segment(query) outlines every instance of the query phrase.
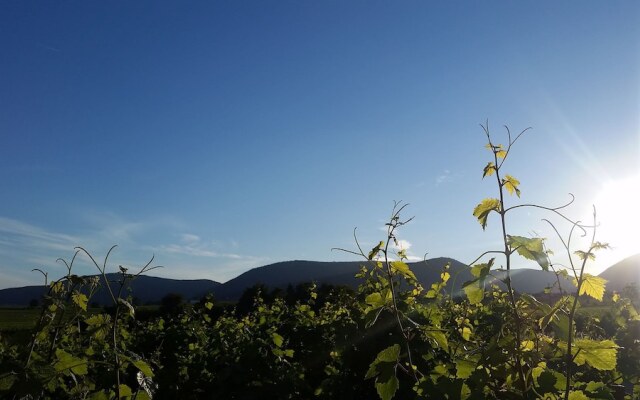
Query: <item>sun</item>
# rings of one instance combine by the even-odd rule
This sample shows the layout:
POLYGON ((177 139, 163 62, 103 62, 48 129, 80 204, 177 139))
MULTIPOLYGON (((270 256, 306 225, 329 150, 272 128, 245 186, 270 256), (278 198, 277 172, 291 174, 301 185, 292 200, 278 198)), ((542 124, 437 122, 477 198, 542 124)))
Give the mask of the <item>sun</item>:
POLYGON ((602 254, 602 261, 609 259, 614 262, 628 256, 640 253, 640 175, 610 181, 604 185, 592 204, 596 206, 597 219, 599 223, 597 234, 597 240, 610 243, 612 250, 602 254))

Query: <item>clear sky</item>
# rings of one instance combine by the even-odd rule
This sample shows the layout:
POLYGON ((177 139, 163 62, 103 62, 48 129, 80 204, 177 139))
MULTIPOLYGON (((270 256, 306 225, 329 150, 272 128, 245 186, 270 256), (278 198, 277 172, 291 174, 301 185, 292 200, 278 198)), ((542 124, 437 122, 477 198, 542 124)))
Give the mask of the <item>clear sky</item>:
MULTIPOLYGON (((480 179, 489 155, 479 123, 487 120, 498 141, 504 141, 503 124, 515 131, 533 127, 516 145, 504 170, 521 180, 522 200, 553 206, 566 202, 570 191, 578 198, 567 214, 582 219, 595 201, 602 219, 601 239, 616 247, 602 255, 591 269, 596 272, 640 250, 640 216, 640 2, 568 1, 564 2, 340 1, 112 2, 82 1, 48 2, 2 1, 0 14, 0 288, 41 282, 31 269, 38 266, 58 278, 65 269, 55 258, 71 258, 74 246, 82 245, 101 259, 112 244, 119 244, 111 265, 141 266, 153 255, 162 268, 154 275, 225 281, 250 268, 288 259, 339 260, 353 259, 331 247, 353 248, 353 227, 367 246, 384 238, 381 228, 395 200, 410 202, 406 215, 416 219, 399 233, 414 258, 448 256, 467 262, 499 244, 498 220, 491 218, 485 233, 472 215, 473 207, 484 197, 495 195, 495 181, 480 179)), ((537 213, 525 211, 514 213, 509 223, 512 234, 552 234, 537 213)), ((95 273, 82 261, 76 273, 95 273)))

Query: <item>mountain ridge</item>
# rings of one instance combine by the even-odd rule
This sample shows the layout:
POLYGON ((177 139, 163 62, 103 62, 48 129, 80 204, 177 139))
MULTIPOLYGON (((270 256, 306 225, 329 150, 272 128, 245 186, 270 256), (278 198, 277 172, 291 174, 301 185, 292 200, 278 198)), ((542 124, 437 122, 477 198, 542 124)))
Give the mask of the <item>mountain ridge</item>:
MULTIPOLYGON (((291 260, 269 264, 251 269, 224 283, 203 279, 173 279, 141 275, 130 284, 132 295, 142 303, 157 303, 168 293, 178 293, 188 300, 195 300, 211 292, 216 300, 229 301, 237 300, 246 289, 257 284, 262 284, 272 288, 286 288, 289 284, 293 285, 314 281, 320 284, 342 285, 356 287, 360 281, 355 275, 366 262, 356 261, 330 261, 291 260)), ((469 267, 453 258, 439 257, 423 261, 408 263, 420 283, 426 288, 440 279, 440 274, 448 262, 451 276, 447 290, 454 294, 459 294, 464 283, 472 278, 469 267)), ((599 275, 607 280, 607 290, 620 290, 625 286, 634 281, 640 286, 640 253, 621 261, 608 268, 599 275)), ((544 288, 557 282, 554 272, 537 269, 520 268, 512 270, 512 285, 515 291, 534 294, 542 292, 544 288)), ((40 299, 45 292, 45 285, 0 289, 0 306, 9 306, 14 307, 27 306, 32 299, 40 299)), ((90 301, 103 305, 111 304, 111 300, 106 290, 101 290, 90 301)), ((491 273, 494 277, 493 282, 505 287, 500 280, 504 278, 505 271, 495 270, 491 273)), ((571 280, 566 279, 561 283, 566 289, 572 285, 571 280)), ((117 277, 118 273, 111 273, 106 276, 111 280, 117 277)))

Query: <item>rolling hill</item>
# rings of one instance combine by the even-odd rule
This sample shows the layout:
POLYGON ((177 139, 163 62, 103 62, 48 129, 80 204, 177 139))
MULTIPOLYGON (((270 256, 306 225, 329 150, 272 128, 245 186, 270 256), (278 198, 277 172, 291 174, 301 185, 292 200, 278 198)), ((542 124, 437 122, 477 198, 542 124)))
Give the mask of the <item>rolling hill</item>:
POLYGON ((607 280, 607 290, 614 290, 621 291, 624 287, 634 283, 640 288, 640 254, 636 254, 621 261, 608 268, 599 275, 601 277, 607 280))
MULTIPOLYGON (((246 288, 259 284, 263 284, 271 288, 284 288, 288 285, 314 281, 321 284, 342 285, 357 287, 360 281, 353 276, 361 269, 362 262, 322 262, 297 260, 276 263, 252 269, 223 284, 209 280, 179 280, 148 276, 141 276, 131 283, 131 294, 142 303, 158 303, 167 293, 180 293, 186 300, 197 299, 212 292, 217 300, 233 301, 238 299, 246 288)), ((451 278, 447 289, 455 294, 460 293, 463 283, 472 278, 468 267, 462 263, 450 258, 436 258, 425 261, 408 264, 426 289, 438 280, 445 264, 449 262, 451 278)), ((517 269, 512 271, 512 281, 514 289, 519 292, 538 293, 555 282, 556 278, 552 272, 530 269, 517 269)), ((0 290, 0 306, 27 306, 31 300, 40 298, 46 289, 42 286, 31 286, 0 290)), ((91 301, 103 305, 112 303, 106 290, 101 290, 91 301)), ((495 279, 502 279, 504 273, 494 270, 495 279)), ((108 279, 116 279, 116 274, 110 274, 108 279)), ((567 282, 565 288, 571 284, 567 282)))
MULTIPOLYGON (((221 283, 205 279, 195 280, 180 280, 141 275, 137 278, 129 285, 131 290, 132 296, 138 299, 142 303, 158 303, 167 293, 175 293, 180 294, 187 300, 194 299, 198 299, 204 295, 214 291, 221 283)), ((19 307, 27 306, 32 299, 40 299, 47 289, 43 286, 28 286, 19 288, 12 288, 0 290, 0 306, 19 307)), ((90 301, 95 302, 101 305, 108 305, 112 303, 109 293, 102 287, 90 301)), ((118 274, 107 274, 107 280, 112 281, 118 279, 118 274)))

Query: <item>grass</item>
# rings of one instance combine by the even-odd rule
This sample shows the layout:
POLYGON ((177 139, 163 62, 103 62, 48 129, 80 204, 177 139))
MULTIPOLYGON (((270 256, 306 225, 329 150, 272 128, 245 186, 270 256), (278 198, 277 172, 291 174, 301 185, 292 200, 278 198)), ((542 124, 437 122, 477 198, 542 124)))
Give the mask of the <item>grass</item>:
POLYGON ((36 324, 41 312, 40 308, 0 308, 0 331, 13 331, 28 330, 34 328, 36 324))
MULTIPOLYGON (((35 308, 0 308, 0 332, 12 332, 30 330, 35 327, 40 316, 41 310, 38 306, 35 308)), ((154 305, 136 306, 137 312, 153 312, 158 310, 158 306, 154 305)), ((89 313, 100 313, 104 312, 104 309, 100 308, 90 308, 89 313)))

